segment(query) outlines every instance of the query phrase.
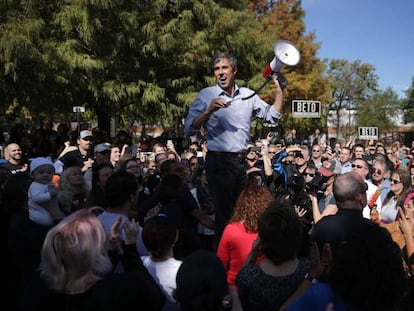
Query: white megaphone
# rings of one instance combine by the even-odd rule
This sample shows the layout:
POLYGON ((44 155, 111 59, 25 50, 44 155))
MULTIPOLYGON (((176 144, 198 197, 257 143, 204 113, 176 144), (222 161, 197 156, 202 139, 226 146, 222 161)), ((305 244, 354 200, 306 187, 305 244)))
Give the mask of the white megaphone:
MULTIPOLYGON (((241 98, 242 100, 246 100, 254 96, 259 93, 268 82, 272 79, 275 74, 277 75, 277 79, 282 89, 286 87, 288 83, 287 79, 280 73, 281 69, 286 66, 294 66, 299 63, 300 58, 300 54, 297 48, 290 42, 286 40, 280 40, 275 43, 274 50, 275 56, 271 62, 267 65, 263 72, 263 77, 266 79, 262 85, 256 90, 252 93, 246 97, 241 98)), ((227 102, 230 103, 236 99, 234 99, 227 102)))
POLYGON ((275 57, 273 59, 266 67, 263 72, 263 77, 270 81, 274 74, 277 74, 282 87, 283 89, 287 85, 287 81, 280 73, 281 69, 286 66, 294 66, 298 64, 300 60, 300 54, 298 50, 290 41, 284 40, 280 40, 275 43, 274 48, 275 57))

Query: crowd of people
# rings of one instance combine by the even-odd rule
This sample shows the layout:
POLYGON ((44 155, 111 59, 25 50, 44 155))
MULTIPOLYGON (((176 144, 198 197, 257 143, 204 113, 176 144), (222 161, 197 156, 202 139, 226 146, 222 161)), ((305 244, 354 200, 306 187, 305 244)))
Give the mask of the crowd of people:
POLYGON ((365 143, 353 140, 341 143, 329 140, 319 128, 305 138, 294 130, 284 135, 270 131, 264 138, 250 137, 250 126, 253 116, 277 125, 283 106, 283 93, 277 75, 273 76, 275 95, 274 104, 268 105, 253 90, 236 86, 237 60, 228 53, 219 53, 212 61, 217 85, 200 91, 186 118, 184 129, 189 141, 184 151, 169 135, 153 139, 144 135, 138 143, 133 143, 128 131, 121 131, 113 138, 98 128, 73 131, 61 124, 55 132, 51 129, 36 130, 33 138, 23 132, 6 142, 0 172, 0 200, 4 247, 7 251, 6 271, 3 276, 10 308, 14 310, 88 309, 113 310, 136 305, 145 310, 232 311, 301 310, 412 310, 414 293, 414 144, 408 147, 396 142, 389 146, 379 141, 365 143))

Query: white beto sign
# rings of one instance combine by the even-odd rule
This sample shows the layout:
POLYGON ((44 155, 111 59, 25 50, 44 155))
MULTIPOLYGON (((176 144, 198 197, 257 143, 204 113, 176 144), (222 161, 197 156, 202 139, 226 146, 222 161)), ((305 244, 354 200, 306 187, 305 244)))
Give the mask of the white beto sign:
POLYGON ((85 111, 85 107, 81 106, 73 106, 73 112, 78 113, 84 113, 85 111))
POLYGON ((359 139, 364 140, 378 140, 378 127, 359 127, 358 129, 359 135, 359 139))
POLYGON ((293 100, 292 103, 292 115, 293 117, 306 118, 320 118, 321 108, 321 103, 320 101, 298 100, 293 100))

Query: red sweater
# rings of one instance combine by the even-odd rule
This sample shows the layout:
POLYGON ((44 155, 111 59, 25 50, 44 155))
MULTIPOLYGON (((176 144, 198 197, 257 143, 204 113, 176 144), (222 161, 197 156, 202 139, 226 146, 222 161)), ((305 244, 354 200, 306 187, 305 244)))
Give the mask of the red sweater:
POLYGON ((235 285, 235 280, 239 270, 244 263, 248 256, 248 255, 252 248, 253 241, 257 239, 258 232, 247 232, 243 224, 237 222, 228 224, 225 228, 218 246, 217 255, 223 263, 227 272, 227 281, 229 285, 235 285))

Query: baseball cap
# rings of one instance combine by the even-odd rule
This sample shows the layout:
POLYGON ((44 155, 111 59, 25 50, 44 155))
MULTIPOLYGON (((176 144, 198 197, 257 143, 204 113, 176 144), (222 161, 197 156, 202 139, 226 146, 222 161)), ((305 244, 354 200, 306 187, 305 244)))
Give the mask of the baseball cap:
POLYGON ((339 162, 335 160, 327 160, 329 161, 325 161, 319 169, 318 172, 322 175, 326 177, 330 177, 336 174, 340 174, 341 172, 341 166, 339 162))
POLYGON ((110 144, 108 143, 99 143, 101 144, 97 144, 94 148, 94 152, 96 153, 100 153, 105 151, 109 151, 111 148, 110 149, 110 144))
POLYGON ((81 139, 85 139, 89 137, 93 137, 92 133, 88 130, 84 130, 80 132, 79 136, 81 139))

